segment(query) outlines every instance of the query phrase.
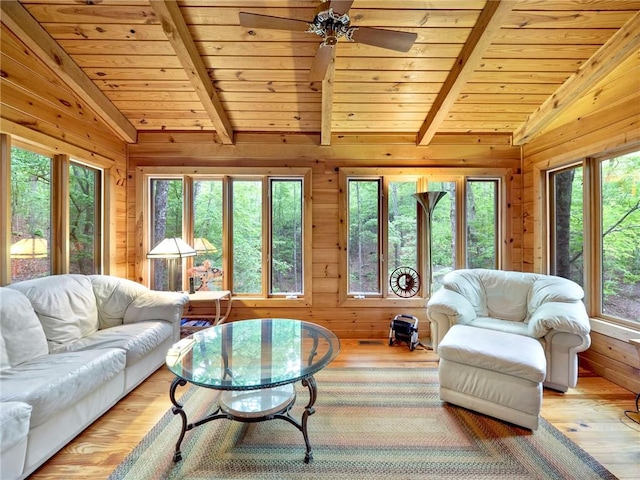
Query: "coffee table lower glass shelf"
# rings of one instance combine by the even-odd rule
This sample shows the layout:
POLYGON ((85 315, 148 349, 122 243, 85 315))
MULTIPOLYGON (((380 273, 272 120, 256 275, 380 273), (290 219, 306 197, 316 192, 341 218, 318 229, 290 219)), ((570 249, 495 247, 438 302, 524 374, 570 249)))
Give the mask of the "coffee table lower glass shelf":
POLYGON ((316 412, 314 406, 317 396, 317 385, 313 374, 328 365, 338 354, 340 343, 333 333, 321 326, 296 320, 280 319, 257 319, 222 324, 196 333, 180 341, 167 354, 167 366, 176 376, 170 387, 170 399, 174 407, 172 412, 182 418, 182 429, 175 448, 174 462, 182 460, 181 445, 187 431, 217 419, 228 419, 247 423, 278 419, 285 420, 302 432, 306 448, 304 462, 308 463, 313 457, 307 429, 308 417, 316 412), (188 383, 221 391, 212 412, 204 417, 190 423, 182 404, 176 398, 176 389, 188 383), (309 398, 299 421, 290 414, 296 400, 295 384, 298 380, 308 389, 309 398))

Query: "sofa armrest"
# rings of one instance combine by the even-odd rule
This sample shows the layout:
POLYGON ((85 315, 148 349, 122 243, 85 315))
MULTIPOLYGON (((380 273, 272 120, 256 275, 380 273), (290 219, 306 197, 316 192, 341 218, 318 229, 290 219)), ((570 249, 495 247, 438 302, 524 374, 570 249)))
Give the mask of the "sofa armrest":
POLYGON ((124 324, 147 320, 163 320, 179 324, 183 313, 183 306, 189 302, 189 298, 187 294, 182 292, 165 292, 150 290, 135 298, 135 299, 126 309, 123 321, 124 324))
POLYGON ((559 302, 548 302, 539 306, 529 319, 528 326, 528 333, 535 338, 539 338, 544 336, 551 330, 585 336, 589 335, 590 331, 590 327, 589 318, 582 302, 569 303, 559 302))

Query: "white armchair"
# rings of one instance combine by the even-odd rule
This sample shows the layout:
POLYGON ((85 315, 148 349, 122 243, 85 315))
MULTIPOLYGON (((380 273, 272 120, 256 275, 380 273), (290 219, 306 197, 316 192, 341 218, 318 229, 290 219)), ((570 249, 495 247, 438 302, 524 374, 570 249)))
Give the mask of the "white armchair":
POLYGON ((430 322, 432 343, 435 351, 450 327, 455 323, 537 338, 544 348, 547 365, 547 372, 544 386, 564 392, 577 384, 578 368, 577 354, 590 347, 590 323, 582 300, 584 293, 581 287, 574 282, 560 277, 539 274, 480 269, 450 271, 443 279, 443 285, 430 299, 427 306, 427 315, 430 322))

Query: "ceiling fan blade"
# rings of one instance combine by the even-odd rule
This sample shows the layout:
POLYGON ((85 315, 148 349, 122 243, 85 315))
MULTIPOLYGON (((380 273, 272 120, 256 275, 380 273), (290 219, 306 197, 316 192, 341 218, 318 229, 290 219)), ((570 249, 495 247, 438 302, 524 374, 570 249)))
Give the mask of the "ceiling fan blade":
POLYGON ((245 12, 239 12, 240 26, 251 28, 261 28, 304 32, 308 30, 309 26, 309 23, 304 21, 293 19, 269 16, 256 14, 245 12))
POLYGON ((331 0, 329 6, 334 12, 339 14, 343 14, 347 13, 353 4, 354 0, 331 0))
POLYGON ((310 70, 309 77, 309 81, 323 81, 326 75, 329 66, 334 57, 334 46, 332 45, 320 44, 315 56, 310 70))
POLYGON ((414 33, 388 30, 364 27, 358 27, 355 31, 352 37, 353 41, 397 51, 405 52, 409 51, 417 38, 417 34, 414 33))

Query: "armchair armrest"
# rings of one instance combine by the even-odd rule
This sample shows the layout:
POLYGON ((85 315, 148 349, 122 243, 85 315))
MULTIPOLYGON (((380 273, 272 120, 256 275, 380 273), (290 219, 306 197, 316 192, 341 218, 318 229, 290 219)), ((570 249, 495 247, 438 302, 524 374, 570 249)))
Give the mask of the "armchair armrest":
POLYGON ((189 302, 189 298, 187 294, 182 292, 165 292, 150 290, 135 298, 135 299, 126 309, 123 321, 124 324, 147 320, 163 320, 175 323, 179 323, 183 312, 183 306, 189 302))
POLYGON ((428 302, 427 307, 427 316, 430 322, 431 338, 432 348, 437 352, 438 346, 451 326, 455 324, 467 324, 476 318, 476 313, 470 302, 464 297, 458 293, 441 287, 431 298, 428 302))
POLYGON ((427 305, 427 313, 430 319, 440 322, 446 318, 450 324, 467 324, 477 317, 476 313, 471 303, 464 297, 458 293, 445 288, 441 288, 432 296, 427 305))
POLYGON ((528 330, 530 335, 536 338, 544 337, 551 330, 585 336, 589 335, 590 331, 590 327, 589 318, 582 302, 569 303, 559 302, 548 302, 539 306, 529 319, 528 326, 528 330))

